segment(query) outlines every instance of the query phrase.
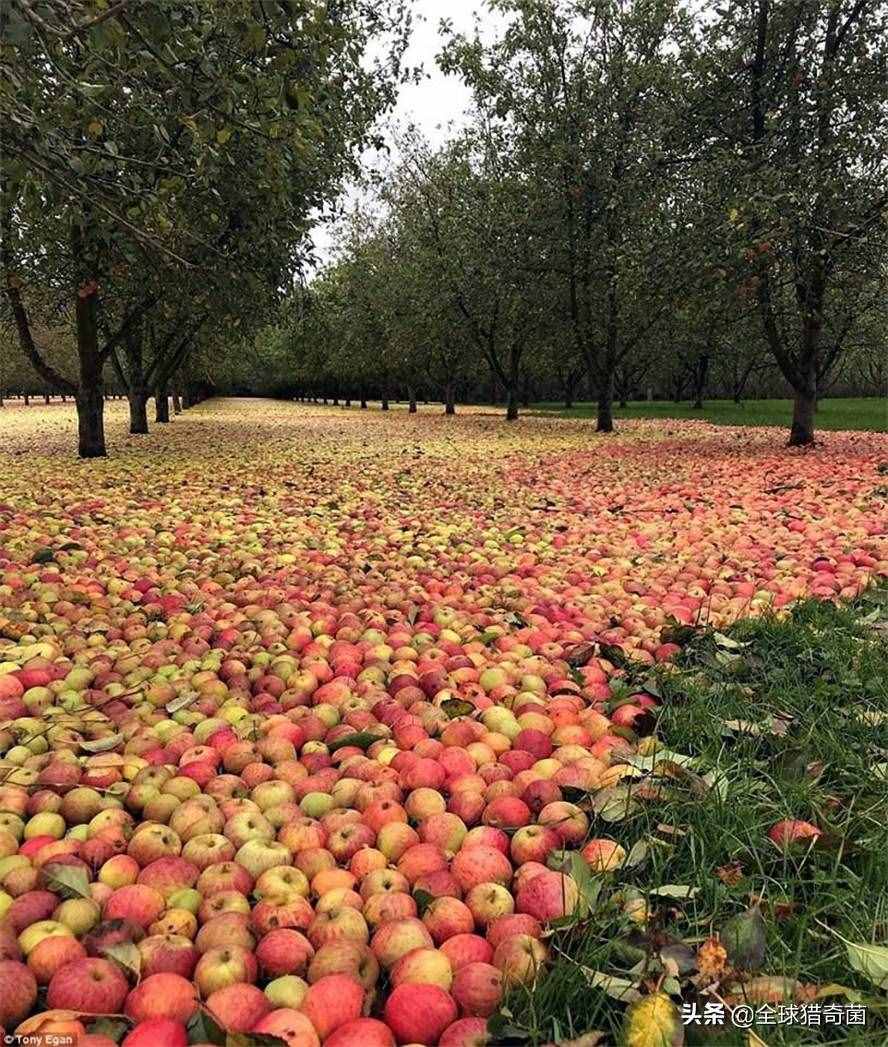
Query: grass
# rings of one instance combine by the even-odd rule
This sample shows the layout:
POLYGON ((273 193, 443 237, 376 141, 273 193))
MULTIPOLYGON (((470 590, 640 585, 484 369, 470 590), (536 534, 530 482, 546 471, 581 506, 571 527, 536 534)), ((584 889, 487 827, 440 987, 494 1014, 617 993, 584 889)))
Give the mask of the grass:
MULTIPOLYGON (((785 399, 751 400, 738 405, 729 400, 706 401, 702 410, 695 410, 689 403, 655 402, 631 402, 625 409, 615 405, 614 414, 615 419, 692 419, 703 420, 718 425, 789 427, 792 414, 792 402, 785 399)), ((881 397, 866 398, 843 398, 825 399, 820 402, 816 418, 816 428, 827 430, 861 430, 888 431, 888 399, 881 397)), ((558 403, 536 403, 529 410, 569 418, 595 418, 596 408, 594 403, 580 403, 568 410, 558 403)))
MULTIPOLYGON (((728 642, 702 632, 689 641, 673 674, 658 672, 653 686, 664 699, 656 733, 674 751, 694 758, 694 774, 671 779, 665 799, 641 801, 629 818, 608 823, 593 818, 591 835, 613 837, 626 848, 645 840, 649 854, 638 867, 590 880, 598 896, 588 920, 556 932, 549 944, 556 961, 531 992, 513 990, 497 1023, 505 1042, 548 1043, 599 1029, 619 1043, 626 1005, 590 984, 591 970, 639 983, 643 968, 651 974, 641 989, 650 991, 667 945, 680 962, 693 964, 700 943, 760 899, 767 945, 757 975, 783 976, 814 987, 838 985, 822 1003, 864 1002, 870 1006, 866 1028, 772 1025, 755 1030, 768 1046, 837 1043, 865 1045, 888 1044, 888 1001, 868 977, 852 969, 839 934, 850 942, 888 945, 888 596, 888 589, 874 589, 853 606, 843 608, 815 601, 800 605, 789 618, 748 620, 731 629, 728 642), (825 831, 820 842, 784 854, 765 837, 769 827, 787 816, 812 821, 825 831), (696 888, 692 899, 649 898, 650 916, 645 927, 631 921, 614 898, 668 884, 696 888), (755 725, 753 729, 733 730, 725 724, 736 719, 755 725), (747 646, 729 650, 730 639, 747 646)), ((705 1030, 686 1028, 686 1044, 757 1044, 737 1029, 705 1030)), ((689 972, 670 985, 688 1002, 697 994, 689 972)))

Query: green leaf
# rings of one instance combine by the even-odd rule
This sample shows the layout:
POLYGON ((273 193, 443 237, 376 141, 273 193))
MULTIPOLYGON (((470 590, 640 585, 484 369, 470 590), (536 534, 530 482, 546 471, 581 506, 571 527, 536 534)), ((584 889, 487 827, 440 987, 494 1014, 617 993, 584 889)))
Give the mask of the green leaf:
POLYGON ((204 1009, 200 1009, 192 1015, 187 1024, 188 1038, 190 1042, 210 1043, 221 1047, 225 1047, 226 1041, 226 1033, 209 1012, 204 1009))
POLYGON ((594 877, 588 865, 579 852, 570 852, 570 873, 571 877, 577 885, 582 903, 582 915, 587 915, 594 909, 602 888, 602 881, 600 877, 594 877))
POLYGON ((231 138, 233 133, 231 128, 222 128, 216 132, 216 141, 218 145, 225 145, 231 138))
POLYGON ((458 699, 448 699, 441 703, 440 707, 446 714, 448 718, 453 719, 457 717, 469 715, 475 711, 475 706, 470 702, 458 699))
POLYGON ((647 893, 652 896, 669 898, 682 900, 695 898, 699 892, 699 888, 689 885, 667 884, 650 889, 647 893))
POLYGON ((881 989, 888 989, 888 947, 872 945, 865 943, 853 943, 841 938, 845 945, 850 966, 855 970, 866 977, 881 989))
POLYGON ((329 749, 330 755, 341 748, 348 746, 354 746, 366 751, 371 745, 380 740, 380 736, 369 732, 357 732, 345 736, 330 744, 329 749))
POLYGON ((644 840, 638 840, 633 844, 622 863, 621 868, 628 869, 638 867, 646 861, 650 852, 650 845, 644 840))
POLYGON ((675 764, 681 767, 692 766, 699 761, 694 757, 674 752, 667 749, 659 749, 655 752, 647 755, 631 754, 621 761, 641 771, 653 771, 658 764, 666 762, 675 764))
POLYGON ((106 1036, 119 1044, 130 1029, 130 1023, 123 1019, 118 1019, 103 1017, 90 1024, 88 1030, 90 1034, 98 1036, 106 1036))
POLYGON ((643 999, 642 995, 638 989, 638 983, 625 978, 615 976, 583 966, 581 969, 589 985, 594 988, 600 989, 608 996, 621 1002, 630 1003, 643 999))
POLYGON ((428 907, 435 899, 433 895, 421 889, 415 889, 412 895, 417 906, 419 916, 422 917, 428 907))
POLYGON ((36 551, 33 557, 31 563, 36 564, 46 564, 54 561, 54 550, 48 547, 44 547, 36 551))
POLYGON ((133 981, 137 983, 141 975, 141 954, 137 946, 132 942, 121 942, 101 948, 101 952, 104 957, 118 964, 133 981))
POLYGON ((286 1041, 269 1034, 253 1032, 245 1033, 234 1033, 228 1032, 225 1041, 225 1047, 287 1047, 286 1041))
POLYGON ((43 870, 43 876, 48 890, 66 899, 91 899, 88 874, 85 868, 58 863, 49 863, 43 870))
POLYGON ((593 809, 600 819, 606 822, 612 823, 626 820, 640 811, 640 803, 632 796, 631 789, 627 786, 619 785, 599 790, 594 796, 592 802, 593 809))

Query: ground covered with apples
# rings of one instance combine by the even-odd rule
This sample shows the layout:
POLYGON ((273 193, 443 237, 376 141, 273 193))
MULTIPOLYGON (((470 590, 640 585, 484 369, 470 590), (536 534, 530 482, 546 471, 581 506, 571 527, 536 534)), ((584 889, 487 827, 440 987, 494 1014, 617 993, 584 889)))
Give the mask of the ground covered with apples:
POLYGON ((76 1035, 79 1047, 177 1047, 212 1044, 354 1047, 568 1043, 664 1047, 681 1044, 885 1043, 888 962, 888 437, 830 432, 816 449, 787 451, 777 430, 714 427, 702 422, 625 422, 617 435, 595 436, 586 423, 535 417, 511 425, 481 411, 446 417, 231 400, 207 402, 143 437, 126 437, 121 407, 108 406, 109 459, 75 461, 70 406, 0 410, 0 1024, 6 1032, 76 1035))

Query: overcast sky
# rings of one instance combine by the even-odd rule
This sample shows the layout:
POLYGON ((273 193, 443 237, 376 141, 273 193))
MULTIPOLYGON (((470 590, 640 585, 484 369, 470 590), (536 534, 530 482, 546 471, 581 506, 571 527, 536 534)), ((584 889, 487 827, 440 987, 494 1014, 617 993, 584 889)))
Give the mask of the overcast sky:
MULTIPOLYGON (((449 135, 448 124, 458 126, 471 100, 470 92, 458 77, 442 75, 434 59, 444 44, 438 27, 442 18, 447 18, 455 31, 471 35, 475 26, 474 12, 479 12, 483 29, 495 29, 502 21, 487 11, 483 0, 413 0, 414 21, 410 45, 404 62, 408 67, 423 66, 424 76, 420 83, 403 85, 398 103, 391 118, 398 127, 414 123, 435 146, 443 143, 449 135)), ((314 236, 321 262, 330 257, 331 236, 328 229, 319 225, 314 236)), ((365 157, 365 162, 374 163, 377 159, 374 153, 365 157)))

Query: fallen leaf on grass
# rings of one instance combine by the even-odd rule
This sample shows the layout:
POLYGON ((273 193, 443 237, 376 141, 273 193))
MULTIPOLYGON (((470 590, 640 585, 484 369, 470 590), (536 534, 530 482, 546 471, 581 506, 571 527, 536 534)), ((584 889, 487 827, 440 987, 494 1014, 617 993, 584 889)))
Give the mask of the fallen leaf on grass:
POLYGON ((658 992, 641 999, 630 1005, 626 1012, 623 1029, 623 1041, 627 1047, 680 1047, 684 1042, 684 1030, 678 1009, 669 996, 662 992, 658 992))
POLYGON ((637 984, 627 979, 614 976, 586 967, 581 968, 590 986, 601 989, 610 997, 620 1001, 629 1003, 643 999, 642 994, 638 991, 637 984))
POLYGON ((720 867, 715 870, 715 874, 722 882, 728 886, 734 886, 741 882, 744 876, 743 867, 739 861, 733 861, 724 866, 720 867))
POLYGON ((852 968, 871 980, 874 984, 883 989, 888 989, 888 947, 872 945, 865 943, 853 943, 837 935, 846 947, 848 961, 852 968))
POLYGON ((657 897, 662 897, 674 899, 690 899, 695 897, 699 892, 699 888, 688 885, 666 884, 649 890, 647 894, 657 897))

